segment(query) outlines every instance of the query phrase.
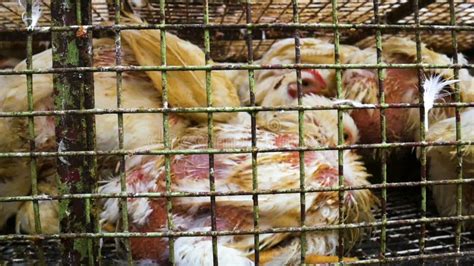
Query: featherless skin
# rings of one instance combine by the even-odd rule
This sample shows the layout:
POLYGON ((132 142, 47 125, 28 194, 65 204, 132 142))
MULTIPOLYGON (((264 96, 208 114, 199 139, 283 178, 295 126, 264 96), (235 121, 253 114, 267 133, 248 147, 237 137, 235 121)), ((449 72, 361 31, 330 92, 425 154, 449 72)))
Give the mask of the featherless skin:
MULTIPOLYGON (((337 191, 306 193, 306 226, 337 224, 340 218, 346 223, 369 222, 373 220, 371 209, 376 206, 377 201, 369 190, 348 190, 343 195, 343 217, 339 217, 339 200, 337 191)), ((257 154, 257 179, 259 190, 299 189, 299 152, 269 152, 257 154)), ((216 192, 252 192, 252 156, 247 153, 234 154, 216 154, 213 160, 216 192)), ((177 155, 171 157, 171 172, 172 192, 210 192, 208 155, 203 154, 177 155)), ((295 193, 259 195, 259 229, 300 227, 300 193, 295 193)), ((128 161, 126 176, 128 192, 164 192, 166 175, 163 156, 133 156, 128 161)), ((172 216, 175 230, 186 231, 208 231, 211 225, 209 197, 180 197, 172 199, 173 211, 172 216)), ((218 230, 253 230, 252 196, 217 196, 216 201, 216 221, 218 230)), ((132 232, 167 231, 166 200, 162 198, 151 199, 143 198, 132 198, 127 200, 132 232)), ((304 183, 306 189, 335 187, 338 183, 337 151, 305 151, 304 167, 306 172, 304 183)), ((272 250, 273 257, 266 260, 267 265, 300 264, 300 244, 298 234, 294 233, 261 234, 259 245, 261 251, 272 250)), ((333 110, 309 111, 305 117, 305 141, 310 148, 337 144, 337 134, 322 136, 323 132, 337 129, 337 112, 333 110)), ((242 112, 238 118, 228 123, 217 123, 214 127, 214 147, 220 149, 251 147, 251 136, 250 117, 242 112)), ((252 265, 254 239, 252 235, 218 237, 218 261, 224 265, 252 265)), ((287 125, 294 123, 289 127, 282 127, 276 133, 263 126, 257 125, 257 148, 293 148, 298 146, 297 113, 289 114, 276 112, 274 118, 282 114, 287 125)), ((212 261, 211 239, 206 237, 194 238, 178 238, 175 243, 175 260, 178 265, 209 265, 212 261)), ((132 254, 137 259, 153 259, 164 263, 168 258, 168 240, 164 238, 132 238, 132 254)), ((335 255, 338 240, 337 231, 326 230, 307 233, 307 254, 335 255)), ((344 154, 344 186, 358 186, 368 184, 365 168, 355 153, 347 150, 344 154)), ((207 148, 207 127, 189 127, 183 135, 174 141, 173 148, 198 150, 207 148)), ((108 199, 103 201, 104 207, 101 217, 102 223, 113 224, 119 220, 119 199, 108 199)), ((361 230, 346 230, 343 235, 349 248, 363 236, 361 230)), ((330 105, 331 101, 321 96, 308 95, 303 98, 305 105, 330 105)), ((120 191, 120 179, 113 179, 99 190, 103 193, 115 193, 120 191)), ((348 125, 353 125, 351 118, 345 114, 344 119, 348 125)))
MULTIPOLYGON (((161 108, 161 73, 132 71, 122 73, 122 108, 161 108)), ((156 113, 123 114, 124 140, 124 149, 131 150, 148 145, 161 146, 163 141, 163 121, 162 114, 156 113)), ((145 31, 142 35, 137 31, 122 31, 122 65, 160 65, 156 58, 161 58, 159 41, 160 35, 159 31, 145 31)), ((179 107, 187 107, 206 106, 205 81, 205 74, 188 71, 169 73, 169 105, 179 107)), ((29 160, 22 158, 1 158, 0 163, 0 196, 14 196, 27 195, 30 191, 30 175, 29 160)), ((22 76, 0 76, 0 110, 6 112, 27 111, 27 100, 26 77, 22 76)), ((6 152, 19 151, 28 151, 27 118, 0 118, 0 128, 5 136, 0 139, 0 151, 6 152)), ((197 47, 170 34, 167 34, 168 65, 182 66, 189 64, 204 65, 204 53, 197 47)), ((112 72, 94 72, 95 107, 101 109, 117 109, 117 87, 116 74, 112 72)), ((118 118, 114 113, 104 115, 96 115, 96 137, 97 149, 104 151, 118 149, 118 118)), ((33 79, 33 98, 34 110, 54 110, 53 95, 53 74, 34 74, 33 79)), ((55 138, 55 124, 53 116, 39 116, 34 118, 36 151, 57 151, 55 138)), ((217 105, 236 106, 240 104, 233 85, 223 74, 213 76, 213 85, 217 105)), ((94 67, 115 65, 115 45, 113 39, 95 39, 93 43, 94 67)), ((180 136, 191 120, 203 120, 199 115, 189 115, 186 119, 172 113, 169 115, 170 125, 170 136, 174 138, 180 136)), ((119 158, 113 156, 99 156, 98 161, 101 176, 111 175, 119 158)), ((0 229, 7 219, 18 211, 21 202, 1 202, 0 207, 0 229)), ((50 49, 33 56, 33 68, 38 69, 51 68, 52 56, 50 49)), ((38 169, 42 170, 48 167, 55 167, 55 158, 38 158, 38 169)), ((29 214, 20 214, 17 223, 34 224, 25 217, 33 217, 29 214)), ((235 114, 215 115, 216 121, 227 120, 235 114)), ((26 64, 23 60, 14 70, 26 70, 26 64)), ((27 231, 29 226, 18 225, 17 227, 27 231)), ((40 171, 39 176, 44 176, 40 171)))

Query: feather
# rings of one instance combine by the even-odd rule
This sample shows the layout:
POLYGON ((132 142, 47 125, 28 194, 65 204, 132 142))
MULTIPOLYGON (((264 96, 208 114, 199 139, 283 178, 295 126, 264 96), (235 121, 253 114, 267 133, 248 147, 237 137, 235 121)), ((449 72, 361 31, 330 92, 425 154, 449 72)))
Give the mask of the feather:
MULTIPOLYGON (((453 216, 457 215, 457 207, 458 201, 462 202, 462 215, 474 215, 474 183, 462 183, 462 198, 458 199, 457 194, 458 184, 448 184, 438 185, 431 187, 433 199, 436 207, 440 215, 445 216, 453 216)), ((457 180, 458 176, 459 164, 457 156, 457 150, 455 146, 429 146, 427 150, 428 170, 428 179, 437 181, 444 180, 457 180)), ((426 141, 430 142, 449 141, 447 142, 456 141, 456 117, 450 117, 443 120, 433 123, 426 135, 426 141)), ((461 133, 460 137, 462 141, 470 142, 474 140, 474 119, 474 109, 470 108, 460 114, 459 120, 461 133)), ((464 145, 460 152, 462 156, 462 178, 465 180, 473 178, 474 170, 474 147, 471 145, 464 145)), ((465 221, 462 225, 467 229, 474 229, 474 221, 465 221)))
MULTIPOLYGON (((174 256, 176 260, 176 265, 213 265, 212 240, 204 237, 182 237, 177 239, 175 243, 174 256)), ((229 248, 221 243, 223 239, 218 239, 221 240, 217 244, 217 257, 219 265, 234 265, 249 266, 254 265, 253 261, 246 257, 245 258, 245 253, 233 248, 229 248)))
MULTIPOLYGON (((330 41, 314 38, 301 38, 300 51, 301 63, 318 64, 334 64, 334 46, 330 41)), ((296 81, 296 71, 292 70, 272 69, 255 70, 255 104, 264 106, 263 101, 267 95, 272 93, 281 78, 290 75, 296 81)), ((294 39, 290 38, 276 41, 266 53, 258 60, 255 63, 263 65, 284 64, 288 64, 295 63, 295 46, 294 39)), ((248 75, 248 71, 227 70, 226 73, 236 86, 242 104, 246 105, 250 104, 250 91, 248 75)), ((336 95, 335 69, 317 69, 317 73, 322 76, 324 82, 327 86, 317 94, 332 97, 336 95)), ((347 63, 348 58, 354 53, 360 50, 357 47, 348 45, 341 45, 340 56, 341 63, 347 63)))
MULTIPOLYGON (((344 210, 341 215, 338 210, 339 202, 338 191, 310 193, 305 198, 306 226, 334 224, 341 218, 345 223, 374 221, 371 210, 378 202, 369 190, 358 190, 344 193, 343 202, 344 210)), ((299 187, 299 153, 287 153, 273 152, 260 155, 256 163, 259 169, 256 179, 260 190, 295 189, 299 187)), ((222 193, 244 191, 252 191, 253 177, 251 156, 247 154, 217 154, 214 159, 215 191, 222 193)), ((209 166, 207 155, 195 154, 172 156, 170 163, 171 184, 173 191, 202 193, 209 190, 208 170, 209 166)), ((298 226, 301 210, 299 193, 259 195, 259 225, 261 230, 298 226)), ((253 202, 251 195, 227 196, 221 195, 215 201, 216 230, 247 230, 252 228, 253 220, 252 212, 253 202)), ((311 151, 305 153, 304 165, 306 173, 304 183, 306 188, 332 187, 338 183, 336 151, 311 151)), ((163 156, 155 156, 152 160, 127 170, 127 192, 165 192, 165 168, 163 156), (148 186, 148 180, 157 187, 148 186)), ((141 209, 136 199, 128 199, 128 213, 132 221, 131 231, 147 232, 164 230, 167 224, 164 198, 139 203, 145 206, 141 209)), ((173 200, 174 215, 184 218, 182 223, 174 220, 175 227, 189 232, 211 225, 209 197, 184 197, 173 200)), ((335 142, 338 118, 335 110, 318 110, 305 112, 306 143, 313 140, 317 146, 335 142)), ((275 249, 275 255, 281 254, 270 265, 280 265, 287 262, 296 264, 300 262, 300 248, 298 234, 291 233, 277 234, 268 233, 260 237, 256 247, 262 252, 275 249)), ((251 146, 251 130, 249 114, 233 123, 216 123, 214 127, 215 148, 220 149, 227 147, 240 148, 251 146)), ((227 242, 218 237, 219 264, 239 265, 251 265, 255 244, 253 236, 229 236, 227 242)), ((174 252, 177 264, 188 265, 195 263, 205 265, 210 264, 212 243, 209 237, 192 238, 185 237, 176 239, 174 252)), ((298 147, 297 116, 285 118, 288 125, 275 132, 259 127, 255 135, 258 148, 298 147)), ((335 254, 339 236, 336 231, 310 232, 307 239, 307 253, 324 256, 335 254)), ((346 186, 368 185, 366 169, 353 152, 344 151, 344 173, 346 186)), ((202 125, 186 129, 182 137, 173 142, 173 149, 199 150, 207 148, 206 142, 202 142, 198 136, 206 135, 207 127, 202 125)), ((160 239, 132 240, 132 253, 135 259, 154 258, 159 259, 163 252, 150 254, 150 246, 163 247, 167 253, 167 245, 160 239)), ((109 199, 104 202, 101 218, 106 225, 116 223, 119 218, 119 200, 109 199)), ((332 105, 332 101, 324 97, 312 94, 303 96, 303 103, 308 106, 319 105, 332 105)), ((366 232, 361 229, 354 229, 342 235, 350 249, 366 232)), ((116 193, 120 189, 118 177, 100 188, 100 192, 116 193)), ((277 112, 270 117, 280 120, 290 112, 277 112)), ((354 127, 354 137, 358 133, 348 114, 344 125, 354 127)), ((257 119, 257 125, 263 120, 257 119)))
MULTIPOLYGON (((386 104, 410 104, 421 103, 422 92, 418 93, 419 87, 418 72, 413 69, 398 69, 388 68, 381 72, 379 76, 376 70, 362 69, 346 69, 342 75, 343 89, 342 98, 359 101, 364 104, 378 104, 380 95, 379 84, 383 85, 383 95, 386 104)), ((425 122, 419 120, 420 110, 416 108, 391 108, 385 109, 386 131, 386 138, 388 142, 404 142, 419 141, 420 135, 420 124, 423 123, 428 131, 428 123, 432 124, 440 120, 454 115, 454 108, 436 108, 430 112, 435 102, 440 101, 450 102, 454 100, 442 92, 442 87, 455 81, 449 81, 441 85, 436 85, 452 79, 454 73, 452 68, 430 68, 427 76, 436 75, 424 80, 426 93, 425 97, 432 100, 425 100, 426 108, 425 122), (433 87, 441 86, 437 89, 433 87)), ((356 123, 360 133, 360 143, 378 143, 382 142, 380 110, 376 109, 359 110, 355 109, 349 112, 356 123)), ((417 56, 416 42, 406 38, 392 37, 383 42, 382 62, 387 64, 402 63, 415 63, 417 56)), ((474 97, 474 83, 472 77, 466 69, 461 69, 457 78, 459 82, 459 95, 463 102, 470 102, 474 97)), ((421 42, 421 63, 443 65, 453 63, 452 59, 445 55, 429 49, 421 42)), ((351 54, 348 63, 353 64, 377 64, 377 51, 375 47, 370 47, 351 54)), ((397 157, 402 156, 407 152, 406 148, 390 149, 390 154, 396 154, 397 157)), ((465 65, 466 61, 462 55, 458 55, 459 62, 465 65)))
MULTIPOLYGON (((132 151, 140 147, 160 149, 163 141, 162 114, 134 114, 124 116, 123 127, 124 131, 123 148, 132 151)), ((193 76, 186 71, 181 74, 177 72, 168 75, 170 104, 175 107, 192 106, 190 107, 206 106, 205 82, 196 83, 205 80, 205 73, 193 76), (179 97, 183 91, 190 95, 202 95, 198 102, 191 102, 179 97), (184 80, 189 82, 178 82, 184 80)), ((162 107, 160 95, 152 80, 145 73, 132 72, 123 74, 123 108, 157 108, 162 107)), ((0 162, 0 196, 24 196, 31 192, 28 158, 18 159, 2 158, 0 162)), ((26 76, 0 76, 0 111, 8 112, 27 111, 26 76)), ((28 133, 26 120, 22 118, 0 119, 0 131, 3 135, 0 139, 0 151, 18 152, 28 150, 28 133)), ((199 56, 204 54, 199 48, 172 35, 167 33, 168 41, 172 40, 168 57, 168 62, 175 65, 193 65, 204 64, 204 58, 199 61, 199 56)), ((115 81, 115 73, 94 73, 95 98, 95 108, 102 109, 117 108, 115 81)), ((97 150, 112 150, 118 148, 118 128, 117 117, 113 115, 105 115, 96 117, 96 138, 97 150)), ((34 87, 33 104, 36 111, 54 110, 52 74, 34 75, 34 87)), ((54 119, 43 117, 37 117, 34 122, 36 135, 35 142, 37 151, 49 151, 64 150, 63 144, 57 145, 54 136, 54 119)), ((0 202, 0 229, 7 220, 21 209, 18 228, 30 234, 34 227, 31 205, 22 207, 20 202, 0 202)), ((94 67, 115 65, 115 48, 113 39, 104 38, 93 40, 94 67)), ((213 75, 213 85, 216 103, 225 106, 238 105, 238 98, 227 78, 213 75)), ((170 139, 178 138, 188 125, 188 120, 170 113, 170 139)), ((102 178, 114 170, 117 160, 116 156, 108 156, 98 159, 98 173, 102 178)), ((126 40, 122 45, 122 65, 141 65, 135 56, 133 48, 141 47, 130 47, 126 40)), ((52 54, 50 49, 33 56, 33 64, 35 68, 51 68, 52 54)), ((136 209, 140 219, 149 214, 146 204, 138 200, 130 204, 130 209, 136 209)), ((147 156, 140 156, 133 160, 126 160, 127 168, 137 165, 145 166, 144 173, 148 173, 147 156)), ((158 39, 152 30, 146 33, 133 35, 133 42, 141 44, 150 40, 150 36, 158 39)), ((56 205, 46 202, 40 204, 40 211, 52 219, 56 205)), ((47 168, 54 169, 55 161, 43 159, 38 161, 39 176, 47 168)), ((148 52, 144 54, 150 62, 159 61, 156 56, 160 57, 159 53, 148 52)), ((16 65, 15 70, 26 70, 26 60, 16 65)), ((159 46, 151 44, 141 49, 154 49, 160 51, 159 46)), ((106 216, 114 218, 118 211, 112 209, 106 216)), ((118 183, 114 192, 121 191, 118 183)), ((41 226, 53 225, 52 221, 41 226)), ((131 16, 130 20, 139 21, 131 16)), ((141 223, 139 218, 136 222, 141 223)))
POLYGON ((24 10, 22 14, 22 19, 25 24, 28 28, 28 30, 30 30, 34 28, 39 20, 41 15, 41 7, 39 2, 35 0, 32 4, 31 11, 31 17, 27 17, 27 7, 26 0, 19 0, 18 3, 24 10))
POLYGON ((360 101, 347 99, 333 99, 333 103, 336 105, 348 105, 353 107, 362 108, 376 108, 376 105, 374 104, 369 104, 361 103, 360 101))
POLYGON ((432 75, 424 80, 422 87, 423 87, 423 92, 424 114, 424 120, 425 132, 429 131, 428 130, 428 117, 429 111, 434 107, 434 102, 443 96, 440 94, 444 87, 455 83, 460 80, 449 80, 441 81, 442 77, 439 75, 432 75))
MULTIPOLYGON (((170 71, 167 75, 168 95, 170 105, 184 107, 203 107, 207 106, 206 84, 205 71, 170 71)), ((158 66, 162 64, 161 59, 161 51, 160 47, 161 39, 160 31, 156 30, 128 30, 122 32, 122 36, 125 42, 129 45, 139 64, 143 66, 158 66)), ((198 46, 180 39, 174 35, 166 33, 166 64, 169 66, 205 66, 204 53, 198 46)), ((215 70, 211 74, 211 86, 213 102, 211 106, 216 106, 235 107, 241 105, 234 86, 224 73, 215 70)), ((150 71, 145 73, 147 74, 157 89, 161 92, 162 86, 162 81, 161 72, 157 71, 150 71)), ((220 122, 227 121, 236 115, 233 113, 215 113, 214 119, 220 122)), ((199 113, 189 113, 188 116, 198 121, 207 121, 207 114, 199 113)))

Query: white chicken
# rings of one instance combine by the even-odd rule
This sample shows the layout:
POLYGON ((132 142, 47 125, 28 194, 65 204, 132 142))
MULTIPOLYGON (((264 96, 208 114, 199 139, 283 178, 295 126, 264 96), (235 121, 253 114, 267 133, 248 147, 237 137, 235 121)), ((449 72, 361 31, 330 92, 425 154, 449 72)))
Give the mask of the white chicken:
MULTIPOLYGON (((373 220, 371 209, 376 206, 376 199, 369 190, 346 190, 340 203, 337 191, 311 192, 306 193, 305 226, 321 226, 339 223, 340 218, 346 223, 369 222, 373 220), (343 217, 339 217, 338 205, 343 205, 343 217)), ((299 169, 299 153, 294 152, 262 152, 257 155, 257 182, 259 190, 281 190, 300 188, 299 169)), ((215 154, 214 163, 215 188, 217 192, 252 192, 252 157, 250 153, 232 154, 215 154)), ((173 192, 210 192, 208 154, 172 155, 170 173, 173 192)), ((258 196, 260 229, 270 229, 300 226, 300 193, 281 193, 277 194, 263 194, 258 196)), ((132 156, 127 167, 127 192, 165 192, 164 156, 132 156)), ((129 198, 128 208, 131 225, 130 230, 137 232, 167 232, 166 198, 129 198)), ((211 225, 210 212, 210 201, 208 197, 181 197, 172 199, 174 228, 179 231, 208 231, 211 225)), ((253 230, 252 196, 216 196, 216 216, 217 230, 253 230)), ((270 233, 260 235, 258 246, 262 254, 260 263, 270 265, 295 264, 300 263, 300 241, 297 233, 270 233)), ((335 187, 338 183, 337 150, 323 151, 308 151, 304 153, 305 189, 311 189, 335 187)), ((337 134, 325 134, 337 130, 337 116, 334 110, 307 111, 304 118, 306 130, 304 135, 307 146, 315 147, 337 144, 337 134)), ((214 147, 220 149, 242 149, 251 147, 251 131, 249 115, 241 113, 238 118, 228 123, 219 123, 214 126, 214 147)), ((263 125, 257 127, 257 147, 261 149, 278 148, 294 148, 298 146, 297 114, 275 112, 272 116, 283 121, 287 126, 274 133, 263 125)), ((224 265, 253 265, 254 239, 251 235, 218 237, 218 261, 224 265)), ((211 239, 207 237, 183 238, 176 239, 174 250, 175 262, 179 265, 208 265, 212 263, 211 239)), ((168 240, 164 238, 131 238, 132 255, 137 259, 153 259, 162 262, 168 260, 168 240)), ((328 256, 335 254, 338 241, 338 232, 333 230, 307 232, 307 253, 328 256)), ((344 185, 350 187, 368 184, 366 171, 358 156, 350 151, 344 151, 344 185)), ((174 142, 174 149, 202 150, 207 148, 207 127, 192 127, 187 129, 185 134, 174 142)), ((119 199, 106 199, 101 217, 104 223, 116 223, 119 218, 119 199)), ((354 245, 361 237, 361 229, 343 231, 342 236, 346 239, 347 247, 354 245)), ((303 98, 305 105, 331 105, 332 101, 320 96, 308 95, 303 98)), ((120 191, 119 179, 113 179, 99 190, 103 193, 115 193, 120 191)), ((345 114, 344 123, 356 138, 357 130, 351 118, 345 114)))
MULTIPOLYGON (((454 180, 458 178, 457 174, 458 162, 455 146, 429 146, 427 152, 429 179, 438 181, 445 180, 454 180)), ((432 185, 433 199, 439 213, 443 216, 457 216, 457 184, 449 184, 447 185, 432 185)), ((456 141, 456 120, 454 116, 440 121, 430 126, 429 130, 425 140, 432 142, 452 142, 456 141)), ((474 141, 474 109, 471 108, 462 113, 460 117, 461 141, 474 141)), ((474 182, 462 184, 462 215, 474 215, 474 182)), ((470 179, 474 178, 474 151, 470 144, 461 148, 463 170, 462 175, 464 179, 470 179)), ((463 223, 468 230, 474 228, 474 220, 469 220, 463 223)))
MULTIPOLYGON (((278 96, 279 99, 286 99, 290 102, 297 97, 296 82, 296 71, 289 69, 263 69, 261 70, 255 70, 255 105, 264 105, 261 100, 278 87, 283 76, 293 76, 294 83, 288 91, 283 94, 278 96)), ((301 71, 303 93, 312 93, 332 97, 336 96, 336 81, 334 69, 311 69, 301 71)), ((302 38, 300 41, 300 62, 308 64, 334 64, 335 60, 334 55, 334 44, 322 39, 310 38, 302 38)), ((271 65, 292 64, 296 63, 295 48, 295 40, 291 38, 275 42, 271 47, 255 64, 264 65, 271 65)), ((250 103, 249 90, 248 71, 242 70, 240 71, 227 71, 226 73, 237 87, 242 104, 248 105, 250 103)), ((357 47, 348 45, 340 45, 340 63, 346 63, 351 54, 360 50, 357 47)), ((276 106, 274 104, 268 106, 276 106)), ((270 104, 270 102, 265 103, 270 104)))
MULTIPOLYGON (((122 108, 161 108, 161 72, 145 72, 123 72, 122 108)), ((160 38, 160 31, 153 30, 141 31, 131 30, 122 32, 123 43, 122 48, 122 65, 161 65, 160 38)), ((201 71, 176 71, 168 73, 169 102, 171 106, 186 107, 207 106, 205 87, 205 73, 201 71)), ((161 113, 141 113, 139 114, 124 114, 124 149, 131 150, 148 145, 161 144, 163 140, 163 119, 161 113)), ((30 190, 30 169, 28 165, 29 160, 16 158, 6 159, 1 158, 0 163, 0 196, 19 196, 28 194, 30 190)), ((27 111, 27 101, 26 78, 22 76, 0 76, 2 87, 0 91, 0 103, 1 111, 8 112, 27 111)), ((167 64, 177 66, 204 65, 204 54, 197 46, 182 40, 171 34, 167 34, 167 64)), ((1 118, 0 125, 4 137, 0 139, 0 151, 29 151, 26 118, 1 118)), ((101 109, 117 108, 116 74, 112 72, 98 72, 94 74, 95 96, 95 107, 101 109)), ((118 122, 116 114, 96 115, 96 137, 97 149, 104 151, 118 149, 118 122)), ((53 78, 51 74, 33 75, 33 94, 34 110, 53 110, 53 78)), ((54 116, 37 116, 35 120, 35 141, 37 151, 56 151, 54 116)), ((238 106, 239 102, 234 87, 222 73, 217 72, 212 74, 213 95, 215 100, 213 106, 238 106)), ((113 39, 94 39, 94 66, 115 66, 115 47, 113 39)), ((174 113, 170 113, 170 137, 174 138, 180 136, 189 122, 174 113)), ((9 217, 18 211, 21 202, 1 202, 0 207, 0 229, 9 217)), ((33 67, 41 69, 51 68, 52 57, 50 49, 33 56, 33 67)), ((100 167, 109 170, 115 168, 117 160, 114 156, 103 156, 98 158, 100 167)), ((199 122, 208 118, 206 114, 189 114, 188 118, 199 122)), ((216 121, 225 121, 234 115, 221 113, 213 115, 216 121)), ((38 160, 39 168, 45 164, 55 166, 55 159, 42 159, 38 160)), ((26 70, 26 62, 16 65, 15 70, 26 70)), ((23 217, 33 217, 29 214, 19 214, 23 217)), ((26 219, 18 219, 19 223, 26 219)))

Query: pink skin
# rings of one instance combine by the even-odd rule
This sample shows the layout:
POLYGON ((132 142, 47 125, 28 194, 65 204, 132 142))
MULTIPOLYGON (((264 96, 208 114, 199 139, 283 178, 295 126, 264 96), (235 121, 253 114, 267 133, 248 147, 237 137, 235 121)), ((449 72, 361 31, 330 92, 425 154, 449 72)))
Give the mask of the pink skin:
POLYGON ((298 145, 298 139, 295 138, 294 134, 280 134, 275 138, 274 143, 274 145, 278 147, 289 147, 287 146, 293 147, 297 147, 298 145))
MULTIPOLYGON (((172 161, 171 170, 175 178, 200 180, 209 178, 209 156, 205 154, 195 154, 191 155, 184 155, 179 157, 179 159, 174 158, 172 161)), ((228 169, 235 167, 233 164, 226 164, 225 158, 229 156, 225 154, 215 155, 214 164, 214 168, 215 172, 214 176, 216 180, 225 179, 228 173, 228 169)), ((298 139, 296 135, 292 134, 280 134, 275 137, 274 143, 275 147, 298 147, 298 139)), ((295 167, 299 166, 299 152, 289 152, 284 153, 287 157, 288 161, 295 167)), ((308 152, 305 152, 305 164, 310 165, 319 159, 317 152, 312 151, 308 152)), ((250 160, 250 155, 243 155, 238 157, 232 156, 234 160, 243 161, 250 160)), ((221 149, 225 147, 217 147, 221 149)))
MULTIPOLYGON (((209 177, 209 160, 207 154, 191 154, 193 155, 173 156, 171 162, 171 177, 173 181, 188 180, 206 182, 209 177)), ((244 207, 238 207, 216 204, 216 224, 217 230, 244 230, 251 229, 253 224, 253 217, 252 210, 244 207)), ((321 165, 318 169, 311 173, 306 173, 309 177, 327 187, 337 186, 339 181, 338 168, 331 163, 332 159, 326 152, 308 151, 305 155, 304 163, 307 167, 311 165, 321 165)), ((168 238, 131 238, 132 255, 136 259, 153 259, 165 265, 169 255, 168 238)), ((145 224, 141 226, 133 224, 129 227, 131 232, 157 232, 166 231, 167 226, 166 203, 166 198, 156 198, 150 201, 150 206, 153 210, 145 224)), ((184 218, 181 222, 177 221, 174 226, 179 230, 192 230, 190 221, 205 218, 204 226, 211 226, 210 205, 202 205, 191 215, 187 206, 173 205, 174 214, 184 218)), ((235 163, 226 163, 230 157, 237 163, 250 160, 251 156, 247 154, 239 156, 224 154, 217 154, 214 158, 215 180, 222 180, 228 177, 229 169, 235 168, 235 163)), ((298 147, 297 134, 275 134, 274 147, 298 147)), ((128 186, 137 183, 148 183, 153 177, 139 168, 127 176, 128 186)), ((299 152, 283 152, 283 160, 291 164, 291 169, 299 168, 299 152)), ((156 192, 166 191, 164 182, 165 176, 163 171, 158 178, 156 192)), ((345 193, 344 198, 345 202, 353 200, 351 191, 345 193)), ((345 179, 344 186, 351 186, 350 182, 345 179)), ((216 148, 222 148, 219 144, 216 148)))
MULTIPOLYGON (((172 161, 171 170, 176 178, 181 179, 189 179, 200 180, 209 178, 209 155, 205 154, 195 154, 193 155, 186 155, 182 156, 179 160, 176 160, 176 156, 172 161)), ((225 178, 227 170, 233 166, 226 164, 224 160, 219 158, 225 157, 227 155, 216 155, 214 162, 214 168, 215 172, 214 176, 217 180, 225 178)))
MULTIPOLYGON (((319 93, 328 86, 318 71, 313 69, 309 70, 302 70, 301 72, 302 80, 302 84, 301 89, 303 95, 312 94, 317 94, 319 93)), ((293 98, 298 98, 298 92, 297 83, 290 83, 288 86, 288 94, 293 98)))

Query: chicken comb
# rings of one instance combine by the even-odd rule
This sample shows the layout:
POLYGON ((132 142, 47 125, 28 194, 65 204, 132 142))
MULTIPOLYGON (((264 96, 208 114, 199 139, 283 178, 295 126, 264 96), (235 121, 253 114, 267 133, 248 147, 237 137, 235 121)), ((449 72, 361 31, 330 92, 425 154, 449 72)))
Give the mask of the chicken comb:
POLYGON ((311 74, 314 79, 315 80, 324 87, 328 86, 327 85, 323 78, 319 72, 320 71, 318 71, 314 69, 307 69, 309 70, 304 70, 302 71, 307 72, 311 74))

